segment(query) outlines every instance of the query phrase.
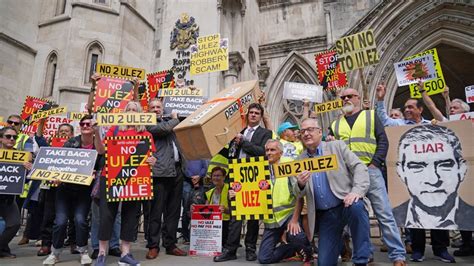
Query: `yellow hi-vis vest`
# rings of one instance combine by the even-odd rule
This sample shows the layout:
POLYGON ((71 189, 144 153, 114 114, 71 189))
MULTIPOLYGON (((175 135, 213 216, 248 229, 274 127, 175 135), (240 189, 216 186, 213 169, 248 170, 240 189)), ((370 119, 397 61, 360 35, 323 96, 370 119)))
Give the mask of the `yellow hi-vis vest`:
MULTIPOLYGON (((229 206, 228 196, 229 184, 225 183, 222 189, 219 202, 219 205, 222 205, 228 208, 229 206)), ((206 197, 210 205, 212 205, 213 204, 212 199, 213 193, 214 195, 215 188, 213 188, 211 189, 205 193, 206 195, 206 197)), ((222 218, 225 222, 226 221, 230 220, 230 214, 226 213, 224 213, 222 214, 222 218)))
POLYGON ((264 222, 266 228, 277 228, 282 226, 283 224, 293 212, 295 207, 296 199, 290 191, 292 189, 289 182, 288 177, 282 178, 277 178, 272 186, 272 191, 273 219, 265 219, 264 222))
POLYGON ((345 141, 351 151, 358 156, 361 161, 367 165, 371 162, 376 150, 375 125, 375 110, 364 110, 358 116, 351 129, 344 116, 332 123, 331 128, 336 139, 345 141))
POLYGON ((25 134, 21 133, 19 133, 14 148, 17 150, 24 151, 24 148, 25 144, 29 138, 29 136, 25 134))
POLYGON ((218 166, 226 170, 226 173, 228 173, 228 159, 222 155, 220 154, 216 154, 209 162, 207 172, 207 173, 210 177, 211 172, 213 168, 218 166))

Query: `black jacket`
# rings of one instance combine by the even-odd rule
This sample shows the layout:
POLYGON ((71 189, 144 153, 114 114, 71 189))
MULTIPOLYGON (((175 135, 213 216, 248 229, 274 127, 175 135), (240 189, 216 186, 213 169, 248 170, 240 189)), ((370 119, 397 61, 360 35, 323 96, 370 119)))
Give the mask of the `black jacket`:
MULTIPOLYGON (((229 149, 225 148, 220 151, 220 154, 229 159, 233 159, 238 158, 241 149, 246 153, 247 157, 265 156, 265 145, 268 140, 272 138, 272 131, 271 131, 260 126, 254 132, 250 141, 242 140, 241 144, 238 147, 236 152, 234 156, 229 156, 229 149)), ((230 141, 229 147, 233 146, 234 141, 230 141)), ((239 133, 244 134, 246 127, 239 133)))

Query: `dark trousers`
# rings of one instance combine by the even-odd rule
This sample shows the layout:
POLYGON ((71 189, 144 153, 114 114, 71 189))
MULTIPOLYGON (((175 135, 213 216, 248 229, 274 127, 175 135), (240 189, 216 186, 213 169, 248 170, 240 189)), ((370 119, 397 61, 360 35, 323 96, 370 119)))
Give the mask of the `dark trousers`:
POLYGON ((39 201, 35 201, 31 200, 29 202, 27 220, 25 230, 23 236, 29 239, 40 239, 41 225, 43 217, 43 212, 42 207, 39 203, 39 201))
MULTIPOLYGON (((433 253, 438 254, 441 252, 446 250, 449 245, 449 230, 437 230, 431 229, 431 242, 433 253)), ((421 252, 423 255, 425 250, 426 240, 425 229, 416 229, 410 228, 410 232, 412 237, 412 246, 413 252, 421 252)))
POLYGON ((4 251, 9 252, 10 250, 8 246, 10 242, 15 236, 20 227, 20 212, 16 203, 14 199, 3 202, 0 203, 0 216, 4 219, 5 223, 5 230, 0 235, 0 251, 4 251))
POLYGON ((154 177, 153 184, 154 197, 151 203, 151 210, 148 231, 147 248, 159 248, 160 240, 160 232, 163 239, 163 246, 167 249, 172 249, 176 246, 177 240, 176 235, 181 210, 181 202, 183 186, 183 175, 179 167, 177 167, 178 175, 175 177, 154 177), (162 216, 164 224, 162 229, 162 216))
MULTIPOLYGON (((76 242, 78 247, 83 247, 87 246, 89 234, 89 228, 87 218, 90 210, 91 202, 90 191, 91 193, 91 188, 86 186, 78 185, 63 184, 57 187, 55 205, 56 206, 55 219, 53 229, 53 246, 55 249, 59 249, 63 247, 66 234, 68 218, 70 214, 73 214, 76 233, 76 242)), ((110 227, 113 227, 113 223, 111 223, 110 227)))
POLYGON ((183 184, 182 206, 183 210, 182 215, 181 231, 182 235, 185 240, 189 241, 190 237, 190 229, 189 227, 191 218, 190 217, 190 206, 192 202, 191 198, 193 187, 191 183, 186 181, 183 184))
MULTIPOLYGON (((138 221, 143 213, 144 220, 143 221, 143 225, 144 235, 145 239, 148 239, 148 233, 150 213, 151 205, 151 200, 144 200, 139 202, 139 210, 141 205, 141 211, 142 212, 138 211, 137 216, 138 221)), ((136 230, 138 234, 138 231, 139 229, 137 224, 137 226, 136 230)))
POLYGON ((471 243, 472 241, 472 231, 460 231, 462 239, 463 245, 465 247, 472 247, 471 243))
MULTIPOLYGON (((224 248, 228 249, 230 253, 235 253, 240 245, 240 239, 243 220, 236 220, 233 216, 229 222, 227 241, 224 248)), ((246 251, 251 251, 256 252, 256 244, 258 236, 259 230, 259 220, 249 220, 246 227, 245 242, 246 251)))

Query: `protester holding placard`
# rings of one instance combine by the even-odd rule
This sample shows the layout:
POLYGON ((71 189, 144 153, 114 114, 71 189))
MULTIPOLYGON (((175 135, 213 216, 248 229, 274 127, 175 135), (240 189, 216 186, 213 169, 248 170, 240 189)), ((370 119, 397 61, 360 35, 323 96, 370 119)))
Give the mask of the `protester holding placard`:
POLYGON ((297 137, 295 131, 298 130, 298 126, 294 125, 289 122, 283 122, 278 128, 277 133, 283 146, 283 154, 284 160, 293 160, 299 157, 299 156, 303 150, 303 146, 297 137))
POLYGON ((32 147, 32 143, 28 135, 21 133, 20 131, 23 121, 20 115, 13 114, 9 116, 7 120, 7 124, 15 128, 15 130, 20 133, 18 133, 18 137, 16 140, 15 149, 20 150, 26 150, 31 151, 32 147))
MULTIPOLYGON (((92 260, 88 254, 88 248, 89 228, 87 220, 91 204, 91 187, 81 184, 61 183, 58 187, 56 193, 56 216, 53 228, 53 236, 52 253, 43 261, 43 265, 54 265, 58 262, 64 243, 66 233, 68 216, 69 212, 74 212, 74 218, 76 233, 77 249, 80 253, 81 264, 91 264, 92 260)), ((99 129, 95 124, 92 115, 86 115, 80 121, 81 134, 67 141, 64 146, 65 148, 88 149, 96 149, 99 154, 104 154, 105 150, 101 142, 99 129)), ((97 157, 95 170, 98 170, 99 166, 100 157, 97 157)))
POLYGON ((222 247, 226 243, 229 229, 230 212, 229 192, 229 184, 225 182, 227 174, 225 169, 217 166, 212 169, 210 174, 212 183, 214 187, 205 193, 206 197, 206 205, 219 205, 222 213, 222 247))

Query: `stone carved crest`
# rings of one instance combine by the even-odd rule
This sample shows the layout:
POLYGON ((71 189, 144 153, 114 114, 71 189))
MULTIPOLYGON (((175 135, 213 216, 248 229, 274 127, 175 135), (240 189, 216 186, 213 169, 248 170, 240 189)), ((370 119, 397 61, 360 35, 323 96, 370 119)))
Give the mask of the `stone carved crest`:
POLYGON ((195 23, 195 18, 190 16, 186 13, 181 14, 181 18, 176 21, 175 26, 171 33, 170 40, 170 49, 172 50, 176 48, 183 50, 188 48, 192 44, 196 44, 199 36, 199 26, 195 23))

